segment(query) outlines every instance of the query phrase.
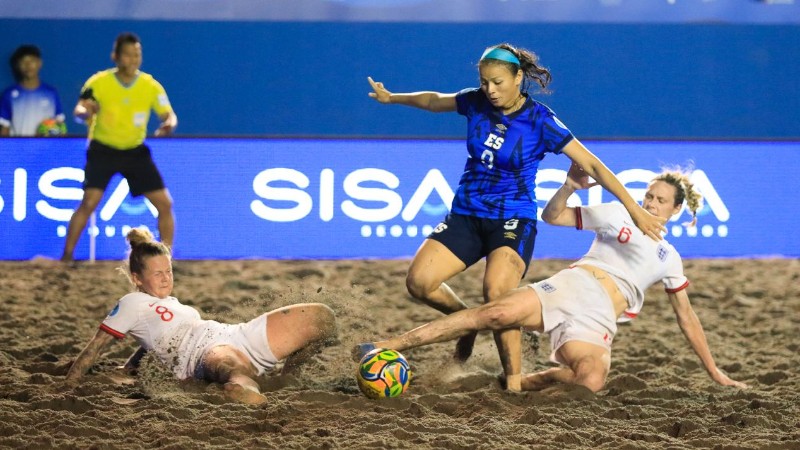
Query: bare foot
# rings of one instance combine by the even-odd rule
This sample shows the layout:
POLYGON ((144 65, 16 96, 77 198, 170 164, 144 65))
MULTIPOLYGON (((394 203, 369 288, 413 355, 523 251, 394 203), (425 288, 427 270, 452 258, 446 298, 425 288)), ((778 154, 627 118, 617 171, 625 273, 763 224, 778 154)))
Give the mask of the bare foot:
POLYGON ((466 362, 471 355, 473 350, 474 344, 477 336, 477 332, 473 332, 459 338, 457 342, 455 351, 454 355, 454 359, 458 362, 466 362))
POLYGON ((497 380, 503 390, 513 393, 520 393, 523 391, 522 386, 522 380, 521 375, 516 375, 512 376, 512 382, 510 385, 507 378, 504 373, 497 374, 497 380))
POLYGON ((259 392, 236 383, 230 383, 230 382, 223 385, 225 394, 228 398, 241 403, 253 405, 260 405, 267 402, 267 398, 259 392))

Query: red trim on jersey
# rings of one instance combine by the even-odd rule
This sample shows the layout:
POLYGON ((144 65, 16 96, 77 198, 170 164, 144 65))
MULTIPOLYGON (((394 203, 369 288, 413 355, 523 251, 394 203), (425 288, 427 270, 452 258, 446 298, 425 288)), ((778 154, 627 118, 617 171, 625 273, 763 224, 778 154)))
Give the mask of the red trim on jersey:
POLYGON ((689 281, 687 280, 684 284, 677 288, 671 289, 665 288, 665 291, 668 293, 675 293, 685 289, 689 286, 689 281))
POLYGON ((638 313, 631 312, 627 311, 624 311, 623 314, 628 317, 632 319, 637 317, 638 315, 638 313))
POLYGON ((579 207, 575 207, 574 209, 575 213, 576 225, 576 229, 581 230, 583 229, 582 224, 582 219, 581 208, 579 207))
POLYGON ((108 333, 114 337, 118 339, 121 339, 125 337, 125 334, 117 331, 109 327, 104 324, 101 324, 99 328, 104 331, 108 333))

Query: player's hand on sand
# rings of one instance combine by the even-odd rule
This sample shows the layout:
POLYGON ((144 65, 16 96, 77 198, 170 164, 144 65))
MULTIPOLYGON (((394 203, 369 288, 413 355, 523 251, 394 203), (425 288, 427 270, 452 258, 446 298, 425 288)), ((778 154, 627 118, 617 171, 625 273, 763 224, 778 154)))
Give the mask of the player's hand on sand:
POLYGON ((665 223, 667 219, 651 214, 642 207, 638 207, 636 213, 631 215, 634 222, 639 229, 646 235, 656 241, 662 240, 662 233, 666 233, 665 223))
POLYGON ((73 376, 74 377, 67 377, 65 378, 62 386, 67 390, 73 389, 77 387, 81 384, 81 377, 77 377, 73 376))
POLYGON ((75 360, 70 359, 68 360, 61 361, 55 364, 53 370, 52 375, 66 375, 69 371, 75 360))
POLYGON ((370 97, 375 99, 379 102, 385 104, 390 103, 392 93, 385 88, 382 82, 376 82, 370 77, 367 78, 374 92, 369 93, 370 97))
POLYGON ((749 389, 749 386, 747 384, 734 380, 730 378, 723 372, 717 367, 715 375, 712 376, 712 379, 719 384, 725 386, 731 386, 736 387, 742 389, 749 389))

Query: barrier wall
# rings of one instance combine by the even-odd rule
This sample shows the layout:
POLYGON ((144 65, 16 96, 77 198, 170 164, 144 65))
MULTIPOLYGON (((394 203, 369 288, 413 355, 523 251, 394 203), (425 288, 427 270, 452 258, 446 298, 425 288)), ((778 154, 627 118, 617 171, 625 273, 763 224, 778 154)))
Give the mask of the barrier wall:
POLYGON ((800 23, 800 6, 793 0, 673 0, 642 2, 615 0, 446 0, 295 0, 279 2, 254 2, 250 0, 229 0, 213 2, 213 7, 208 0, 47 0, 21 2, 17 0, 0 0, 0 17, 60 19, 136 19, 141 20, 282 21, 371 22, 396 22, 555 23, 563 22, 580 23, 754 23, 762 24, 800 23))
MULTIPOLYGON (((177 227, 175 255, 182 259, 291 258, 398 258, 411 256, 426 235, 446 214, 467 155, 462 140, 185 139, 150 139, 152 151, 174 198, 177 227)), ((614 171, 638 201, 642 198, 646 182, 664 165, 694 163, 693 181, 707 199, 695 230, 681 226, 691 218, 686 213, 669 223, 669 239, 685 257, 730 257, 773 256, 800 257, 800 239, 795 231, 797 196, 800 191, 800 142, 586 141, 586 145, 614 171)), ((85 140, 72 138, 30 139, 0 139, 0 259, 23 260, 39 255, 59 257, 68 219, 81 198, 85 140)), ((98 209, 97 227, 81 237, 75 258, 84 259, 89 255, 88 233, 95 231, 98 259, 122 259, 126 248, 123 235, 130 226, 145 225, 156 231, 155 212, 146 200, 130 198, 125 181, 115 177, 98 209)), ((594 234, 540 223, 535 257, 577 258, 586 250, 594 234)), ((570 161, 564 156, 546 156, 536 183, 540 210, 564 178, 570 161)), ((572 198, 581 204, 593 204, 613 199, 597 186, 572 198)))
MULTIPOLYGON (((800 110, 800 60, 792 52, 800 47, 800 26, 788 22, 766 25, 752 21, 724 22, 707 21, 635 22, 570 23, 552 22, 430 22, 254 21, 236 14, 220 20, 131 20, 133 13, 150 10, 127 1, 119 8, 129 14, 116 16, 113 8, 52 8, 58 19, 0 18, 0 60, 6 60, 18 43, 31 42, 41 46, 46 60, 42 77, 59 89, 66 108, 71 111, 83 83, 93 72, 112 66, 109 56, 112 42, 120 31, 134 31, 144 39, 144 69, 164 84, 180 118, 179 134, 192 136, 463 137, 465 121, 455 114, 434 115, 407 107, 379 105, 367 97, 369 75, 396 91, 437 90, 450 93, 478 84, 475 64, 486 46, 506 41, 535 50, 553 74, 552 93, 539 98, 554 109, 575 134, 585 138, 800 139, 796 112, 800 110), (65 20, 59 11, 82 11, 81 18, 93 11, 122 20, 65 20)), ((490 2, 498 8, 544 8, 569 2, 507 2, 490 2)), ((205 2, 159 1, 183 11, 214 10, 205 2)), ((9 70, 0 70, 0 87, 12 83, 9 70)), ((69 121, 69 132, 84 135, 85 128, 69 121)), ((798 17, 796 4, 786 8, 784 17, 798 17)), ((326 2, 332 10, 349 2, 326 2)), ((699 2, 712 7, 722 2, 699 2)), ((421 14, 425 21, 438 16, 421 14)), ((509 13, 508 18, 527 17, 509 13)), ((416 9, 428 2, 415 2, 416 9)))

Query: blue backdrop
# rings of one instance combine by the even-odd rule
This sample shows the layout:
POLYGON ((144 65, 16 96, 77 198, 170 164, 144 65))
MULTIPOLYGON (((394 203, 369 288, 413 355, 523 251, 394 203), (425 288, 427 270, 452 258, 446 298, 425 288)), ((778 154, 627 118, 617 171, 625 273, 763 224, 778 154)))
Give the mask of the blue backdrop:
POLYGON ((199 0, 42 0, 24 2, 17 0, 0 0, 0 17, 60 19, 116 19, 123 18, 143 20, 292 21, 357 22, 401 22, 554 23, 564 22, 579 23, 756 23, 761 24, 800 23, 800 6, 792 0, 675 0, 641 2, 617 0, 389 0, 295 0, 279 2, 274 1, 230 0, 219 1, 199 0))
MULTIPOLYGON (((276 258, 395 258, 412 256, 426 234, 445 216, 467 154, 461 140, 179 139, 151 139, 154 155, 175 200, 177 257, 187 259, 276 258)), ((638 201, 642 198, 646 181, 664 165, 694 163, 693 182, 707 199, 696 229, 689 230, 680 224, 691 219, 685 213, 668 224, 669 239, 685 257, 735 257, 781 255, 800 258, 800 239, 796 232, 797 196, 800 191, 800 142, 770 142, 590 141, 585 144, 606 162, 638 201)), ((85 141, 81 139, 20 139, 0 139, 0 259, 27 259, 37 255, 60 257, 67 222, 81 195, 85 141)), ((123 235, 130 226, 145 225, 156 232, 155 210, 144 200, 129 197, 125 181, 115 177, 97 211, 97 258, 122 259, 126 246, 123 235)), ((594 234, 540 223, 535 257, 576 258, 584 253, 594 234)), ((536 183, 540 209, 564 179, 569 160, 563 156, 549 156, 544 160, 536 183)), ((597 186, 574 197, 581 205, 613 200, 597 186)), ((88 229, 77 247, 76 258, 85 259, 89 254, 88 229)))
MULTIPOLYGON (((380 105, 368 98, 367 76, 372 76, 394 91, 438 90, 450 93, 477 84, 476 63, 485 46, 507 41, 535 50, 553 74, 552 93, 539 98, 554 109, 576 135, 586 138, 800 138, 797 113, 800 109, 800 59, 795 54, 800 45, 800 27, 796 24, 773 24, 697 22, 644 23, 482 22, 388 22, 248 21, 240 16, 227 20, 112 20, 5 18, 0 13, 0 56, 4 61, 19 43, 30 42, 41 45, 45 59, 43 78, 59 89, 66 108, 71 111, 83 82, 96 71, 112 66, 109 56, 112 42, 120 31, 135 31, 144 39, 144 69, 164 83, 181 121, 177 132, 186 135, 388 137, 462 137, 464 130, 463 120, 455 114, 435 115, 406 107, 380 105)), ((10 72, 0 69, 0 86, 11 83, 10 72)), ((85 128, 70 122, 69 131, 82 136, 85 128)), ((797 5, 784 10, 789 17, 797 17, 797 5)), ((159 2, 176 6, 185 2, 159 2)))

